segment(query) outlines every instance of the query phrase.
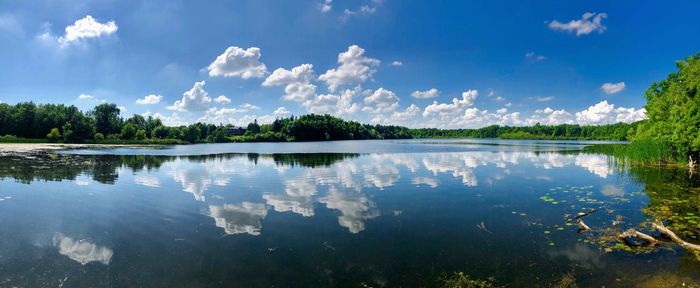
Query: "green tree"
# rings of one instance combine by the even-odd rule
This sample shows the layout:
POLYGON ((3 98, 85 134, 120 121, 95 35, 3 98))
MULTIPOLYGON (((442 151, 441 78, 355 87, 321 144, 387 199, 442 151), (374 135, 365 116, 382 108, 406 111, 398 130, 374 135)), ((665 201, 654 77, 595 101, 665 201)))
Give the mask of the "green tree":
POLYGON ((157 138, 162 139, 168 137, 168 128, 164 126, 161 125, 154 128, 152 132, 152 138, 157 138))
POLYGON ((120 138, 126 140, 132 140, 135 138, 137 131, 137 126, 132 123, 127 123, 122 127, 121 131, 120 138))
POLYGON ((646 107, 648 120, 639 127, 635 136, 635 140, 651 140, 669 146, 674 153, 676 158, 685 160, 691 154, 697 161, 700 148, 700 53, 677 62, 677 72, 672 73, 664 80, 652 84, 645 94, 647 101, 646 107))
POLYGON ((62 128, 64 141, 73 141, 75 140, 74 136, 74 132, 73 132, 71 123, 65 123, 62 128))
POLYGON ((122 120, 119 116, 120 111, 116 104, 101 104, 95 107, 91 114, 95 120, 96 132, 102 133, 104 135, 116 134, 120 133, 121 124, 122 120))
POLYGON ((247 132, 250 131, 250 133, 255 134, 260 133, 260 125, 258 124, 257 119, 254 119, 254 122, 249 124, 247 127, 247 132))
POLYGON ((191 143, 196 143, 199 139, 201 131, 200 130, 197 126, 193 124, 186 127, 184 135, 184 140, 185 140, 191 143))
POLYGON ((136 132, 135 137, 135 139, 138 140, 145 140, 146 138, 146 130, 144 129, 140 129, 136 132))

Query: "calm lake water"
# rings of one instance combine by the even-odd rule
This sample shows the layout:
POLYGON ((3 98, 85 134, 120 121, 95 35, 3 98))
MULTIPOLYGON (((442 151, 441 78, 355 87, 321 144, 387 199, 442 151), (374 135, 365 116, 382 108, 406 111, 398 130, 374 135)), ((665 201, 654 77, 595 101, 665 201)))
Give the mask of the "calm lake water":
POLYGON ((696 255, 672 245, 633 252, 611 236, 632 226, 650 233, 647 223, 662 216, 689 241, 699 239, 697 181, 683 169, 626 167, 608 156, 582 152, 583 142, 468 140, 404 140, 400 141, 360 141, 194 145, 155 149, 76 150, 41 158, 1 157, 0 167, 0 287, 439 287, 441 278, 458 270, 478 279, 493 278, 498 286, 516 287, 549 286, 567 275, 575 277, 579 287, 656 287, 660 284, 696 283, 700 278, 700 262, 696 255), (579 235, 572 216, 596 208, 602 209, 584 219, 594 230, 579 235))

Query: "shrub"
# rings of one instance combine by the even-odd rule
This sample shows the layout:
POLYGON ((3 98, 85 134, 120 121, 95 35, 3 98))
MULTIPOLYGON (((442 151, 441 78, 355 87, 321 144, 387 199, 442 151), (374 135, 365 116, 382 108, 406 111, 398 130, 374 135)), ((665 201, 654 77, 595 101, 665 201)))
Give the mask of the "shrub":
POLYGON ((62 137, 58 128, 53 128, 49 131, 51 132, 47 134, 47 139, 51 142, 56 142, 62 138, 62 137))

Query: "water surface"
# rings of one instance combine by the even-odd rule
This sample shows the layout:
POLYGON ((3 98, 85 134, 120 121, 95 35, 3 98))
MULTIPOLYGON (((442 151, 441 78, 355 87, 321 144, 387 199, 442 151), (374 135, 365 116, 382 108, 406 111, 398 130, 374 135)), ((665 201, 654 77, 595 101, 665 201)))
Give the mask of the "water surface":
MULTIPOLYGON (((694 214, 697 206, 684 196, 696 183, 681 171, 670 169, 634 169, 616 166, 608 156, 579 151, 587 143, 552 141, 405 140, 401 141, 352 141, 301 143, 195 145, 156 149, 77 150, 45 158, 3 157, 0 164, 0 287, 11 286, 120 287, 435 287, 444 275, 460 270, 478 279, 494 278, 497 284, 512 287, 548 286, 566 275, 574 275, 581 286, 615 287, 684 281, 689 284, 700 278, 697 256, 670 245, 648 252, 629 252, 602 234, 639 226, 657 217, 694 214), (602 209, 585 219, 594 231, 578 235, 572 215, 595 208, 602 209), (664 194, 670 182, 675 183, 676 198, 664 194), (623 223, 613 227, 613 219, 623 223)), ((692 241, 700 228, 684 227, 682 235, 692 241)))

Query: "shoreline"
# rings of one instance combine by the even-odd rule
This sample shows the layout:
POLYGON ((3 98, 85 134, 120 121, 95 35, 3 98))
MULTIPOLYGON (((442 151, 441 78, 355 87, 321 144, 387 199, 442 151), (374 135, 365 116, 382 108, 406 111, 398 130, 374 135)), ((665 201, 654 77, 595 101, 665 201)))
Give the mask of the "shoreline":
POLYGON ((76 149, 103 148, 125 148, 156 147, 163 146, 161 145, 156 145, 140 144, 136 145, 128 144, 82 144, 60 143, 0 143, 0 156, 22 156, 41 155, 48 154, 57 150, 76 149))

